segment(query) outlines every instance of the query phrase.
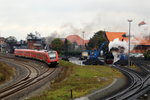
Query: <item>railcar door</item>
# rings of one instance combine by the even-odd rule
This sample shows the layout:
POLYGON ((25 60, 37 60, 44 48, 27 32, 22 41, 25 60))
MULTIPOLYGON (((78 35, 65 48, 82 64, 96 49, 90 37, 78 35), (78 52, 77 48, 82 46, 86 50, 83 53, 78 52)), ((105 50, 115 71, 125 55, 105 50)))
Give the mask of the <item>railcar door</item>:
POLYGON ((45 52, 43 55, 43 61, 46 62, 47 62, 48 57, 47 56, 45 52))

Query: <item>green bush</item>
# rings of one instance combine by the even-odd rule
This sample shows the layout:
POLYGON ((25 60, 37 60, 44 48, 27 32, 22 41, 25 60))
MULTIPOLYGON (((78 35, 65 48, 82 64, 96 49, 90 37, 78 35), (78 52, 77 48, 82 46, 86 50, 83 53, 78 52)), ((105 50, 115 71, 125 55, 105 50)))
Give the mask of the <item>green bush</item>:
POLYGON ((144 53, 144 57, 146 60, 150 60, 150 50, 148 50, 148 51, 144 53))
MULTIPOLYGON (((81 51, 69 51, 67 54, 67 56, 74 56, 79 57, 81 55, 81 51)), ((62 53, 58 55, 60 56, 65 55, 65 52, 61 52, 62 53)))

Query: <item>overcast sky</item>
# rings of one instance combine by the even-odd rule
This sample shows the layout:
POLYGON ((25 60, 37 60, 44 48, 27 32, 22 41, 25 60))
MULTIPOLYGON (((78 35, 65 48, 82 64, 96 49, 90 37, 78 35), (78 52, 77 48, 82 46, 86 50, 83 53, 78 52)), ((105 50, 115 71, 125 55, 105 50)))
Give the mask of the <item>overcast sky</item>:
POLYGON ((144 21, 148 24, 150 23, 150 8, 149 3, 150 5, 150 0, 0 0, 0 35, 4 37, 13 36, 14 36, 18 39, 25 39, 27 35, 31 32, 33 32, 38 31, 42 36, 46 36, 50 35, 54 33, 58 34, 59 37, 64 37, 70 34, 79 34, 81 37, 84 30, 85 34, 85 38, 88 39, 93 35, 93 33, 99 30, 112 31, 116 31, 127 32, 128 30, 128 24, 127 19, 133 19, 132 26, 132 32, 136 32, 138 28, 137 24, 141 21, 145 20, 144 21))

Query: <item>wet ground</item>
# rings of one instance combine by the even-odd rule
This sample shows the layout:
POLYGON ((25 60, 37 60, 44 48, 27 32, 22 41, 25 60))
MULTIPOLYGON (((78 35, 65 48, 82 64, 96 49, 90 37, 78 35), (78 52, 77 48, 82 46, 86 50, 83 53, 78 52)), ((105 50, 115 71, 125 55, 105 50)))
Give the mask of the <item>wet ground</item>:
POLYGON ((146 93, 137 99, 138 100, 150 100, 150 91, 146 93))
MULTIPOLYGON (((69 62, 71 62, 75 64, 82 65, 86 65, 82 63, 87 60, 79 60, 79 58, 75 57, 70 57, 69 60, 69 62)), ((102 58, 97 58, 102 62, 104 62, 104 59, 102 58)))
POLYGON ((75 57, 71 57, 70 59, 69 57, 69 62, 71 62, 78 65, 84 65, 83 62, 85 60, 79 60, 79 58, 75 57))

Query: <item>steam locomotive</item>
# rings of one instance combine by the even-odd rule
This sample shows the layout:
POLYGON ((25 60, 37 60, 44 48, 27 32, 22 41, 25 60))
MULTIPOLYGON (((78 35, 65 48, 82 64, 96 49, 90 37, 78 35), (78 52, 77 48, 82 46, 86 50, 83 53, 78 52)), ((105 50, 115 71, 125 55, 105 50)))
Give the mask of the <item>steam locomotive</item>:
POLYGON ((38 50, 24 49, 15 49, 15 53, 14 51, 15 56, 20 57, 30 58, 35 59, 42 61, 46 63, 50 66, 51 66, 55 67, 58 63, 59 58, 58 55, 57 51, 53 51, 51 50, 52 51, 42 50, 38 51, 38 50))
POLYGON ((105 63, 108 64, 112 64, 114 59, 114 57, 111 52, 107 53, 106 52, 104 59, 105 57, 105 63))

